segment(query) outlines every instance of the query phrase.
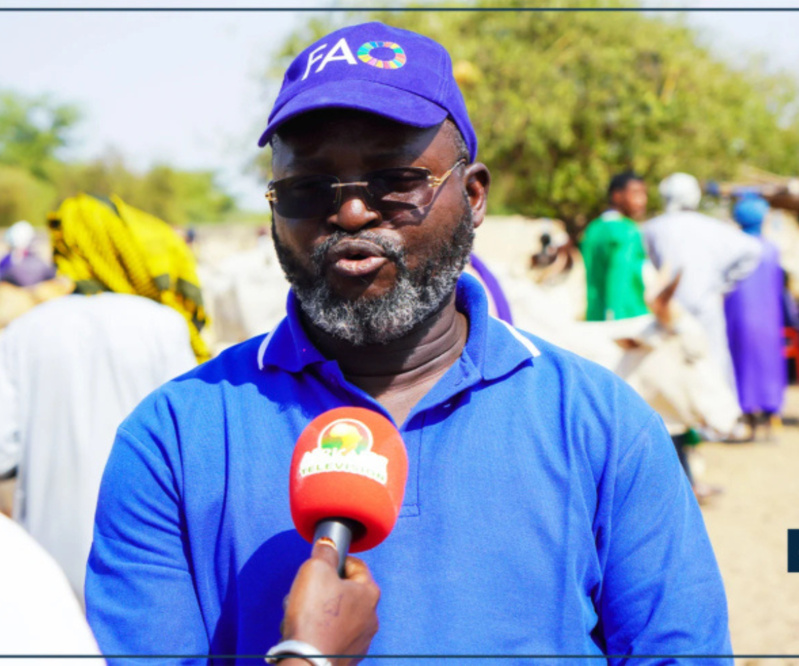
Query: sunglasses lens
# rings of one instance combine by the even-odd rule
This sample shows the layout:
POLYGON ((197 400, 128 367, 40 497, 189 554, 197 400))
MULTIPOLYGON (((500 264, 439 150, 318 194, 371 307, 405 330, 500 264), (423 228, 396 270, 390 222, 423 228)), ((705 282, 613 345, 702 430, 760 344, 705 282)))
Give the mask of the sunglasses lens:
POLYGON ((432 192, 427 182, 428 172, 410 168, 404 169, 388 169, 371 173, 368 178, 369 190, 377 204, 390 206, 401 205, 421 206, 429 202, 425 201, 432 192))
POLYGON ((276 212, 283 217, 290 218, 311 218, 330 215, 334 210, 337 190, 332 187, 337 181, 334 177, 322 176, 289 178, 277 182, 273 185, 277 199, 275 206, 276 212))
POLYGON ((326 217, 336 212, 338 197, 342 187, 357 186, 361 187, 361 195, 368 207, 381 213, 384 217, 392 219, 406 211, 411 211, 430 204, 435 190, 429 183, 430 172, 426 169, 408 167, 379 170, 366 175, 361 183, 341 183, 336 177, 321 175, 292 177, 277 181, 272 185, 277 200, 274 204, 275 210, 282 217, 300 219, 326 217))

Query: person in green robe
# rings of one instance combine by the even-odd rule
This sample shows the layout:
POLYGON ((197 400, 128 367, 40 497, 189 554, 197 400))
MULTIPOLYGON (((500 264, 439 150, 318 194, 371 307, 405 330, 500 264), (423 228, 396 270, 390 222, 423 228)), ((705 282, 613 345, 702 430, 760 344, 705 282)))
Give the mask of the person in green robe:
POLYGON ((646 188, 642 178, 631 171, 615 175, 609 184, 608 197, 610 208, 588 225, 580 245, 585 265, 587 284, 587 305, 586 320, 593 321, 621 319, 646 314, 648 309, 645 303, 642 270, 647 256, 636 220, 642 220, 646 214, 647 198, 646 188))

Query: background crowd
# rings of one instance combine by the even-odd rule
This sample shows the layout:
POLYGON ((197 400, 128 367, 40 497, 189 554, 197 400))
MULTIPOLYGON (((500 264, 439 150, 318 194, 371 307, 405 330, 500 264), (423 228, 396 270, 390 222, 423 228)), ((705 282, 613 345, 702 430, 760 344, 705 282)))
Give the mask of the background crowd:
MULTIPOLYGON (((697 212, 702 195, 698 181, 689 174, 675 173, 662 181, 658 187, 665 204, 665 213, 645 222, 647 198, 644 180, 630 171, 612 178, 608 191, 609 209, 588 225, 581 244, 587 279, 587 320, 625 319, 648 312, 645 285, 647 262, 672 273, 677 282, 676 301, 702 324, 713 360, 737 396, 743 414, 741 427, 728 434, 727 441, 750 441, 755 438, 757 423, 764 423, 768 431, 783 406, 787 375, 783 329, 791 324, 793 304, 776 247, 762 237, 762 227, 770 206, 756 191, 739 191, 731 213, 737 226, 697 212)), ((686 442, 696 439, 686 430, 671 433, 681 461, 690 479, 694 482, 685 450, 686 442)), ((719 490, 693 483, 700 500, 719 490)))

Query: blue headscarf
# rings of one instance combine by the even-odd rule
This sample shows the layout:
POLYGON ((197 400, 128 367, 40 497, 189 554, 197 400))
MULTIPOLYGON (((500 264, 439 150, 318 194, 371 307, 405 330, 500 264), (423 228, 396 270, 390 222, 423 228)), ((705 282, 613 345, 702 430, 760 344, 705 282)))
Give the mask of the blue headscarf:
POLYGON ((737 202, 735 206, 733 212, 734 217, 745 233, 755 236, 760 235, 761 231, 762 223, 769 210, 769 205, 767 201, 757 194, 747 194, 737 202))

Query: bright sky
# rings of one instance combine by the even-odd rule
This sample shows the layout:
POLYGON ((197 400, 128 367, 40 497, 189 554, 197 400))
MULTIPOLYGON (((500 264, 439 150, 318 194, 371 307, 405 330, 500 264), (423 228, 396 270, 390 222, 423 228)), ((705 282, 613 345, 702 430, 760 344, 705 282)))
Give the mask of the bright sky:
MULTIPOLYGON (((223 12, 81 12, 71 13, 38 11, 21 13, 0 12, 0 87, 28 94, 50 93, 58 101, 78 104, 85 114, 76 136, 75 157, 89 159, 115 148, 132 166, 143 169, 160 160, 184 168, 218 169, 226 186, 236 195, 242 208, 266 210, 262 185, 244 171, 257 154, 256 141, 265 124, 273 96, 265 90, 261 74, 271 65, 273 53, 289 33, 311 17, 303 11, 223 12)), ((795 12, 692 12, 685 14, 690 23, 701 28, 707 42, 730 59, 743 60, 760 51, 775 66, 791 71, 799 61, 799 11, 795 12)), ((653 0, 647 6, 756 7, 757 0, 694 1, 674 2, 653 0)), ((234 6, 324 7, 332 4, 325 0, 315 2, 238 0, 234 6)), ((60 6, 56 0, 0 0, 0 7, 31 7, 60 6)), ((60 3, 69 6, 153 6, 142 0, 84 2, 60 3)), ((223 2, 164 0, 161 6, 225 6, 223 2)), ((785 0, 766 0, 760 5, 790 7, 799 3, 785 0)))

